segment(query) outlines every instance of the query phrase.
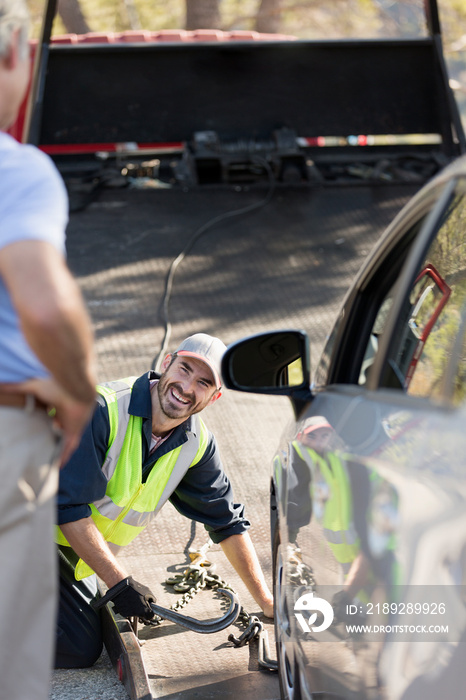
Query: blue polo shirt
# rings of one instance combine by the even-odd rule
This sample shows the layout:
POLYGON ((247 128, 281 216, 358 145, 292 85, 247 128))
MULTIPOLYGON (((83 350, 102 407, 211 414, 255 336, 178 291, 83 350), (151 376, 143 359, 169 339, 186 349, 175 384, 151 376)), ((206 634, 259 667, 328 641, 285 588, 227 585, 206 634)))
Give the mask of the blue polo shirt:
MULTIPOLYGON (((60 175, 50 158, 33 146, 20 144, 8 134, 0 131, 0 250, 10 244, 27 240, 38 240, 48 242, 64 255, 65 251, 65 230, 68 219, 68 201, 65 187, 60 175)), ((0 275, 0 382, 20 382, 31 378, 46 376, 48 373, 27 344, 19 325, 19 321, 8 292, 0 275)))
MULTIPOLYGON (((234 502, 231 484, 223 469, 217 444, 213 435, 209 432, 209 440, 204 455, 197 464, 188 470, 169 500, 180 513, 190 519, 203 523, 213 542, 218 543, 230 536, 246 531, 251 524, 244 516, 244 506, 234 502)), ((79 447, 61 471, 58 498, 58 524, 60 525, 90 516, 91 512, 89 504, 105 496, 107 481, 102 470, 108 446, 110 427, 107 406, 104 398, 98 395, 94 415, 83 435, 79 447)), ((153 453, 149 455, 152 430, 152 415, 150 389, 150 381, 160 376, 150 371, 137 379, 133 386, 129 408, 129 414, 142 417, 142 456, 141 473, 144 482, 159 458, 186 442, 191 419, 178 426, 172 433, 153 453)))

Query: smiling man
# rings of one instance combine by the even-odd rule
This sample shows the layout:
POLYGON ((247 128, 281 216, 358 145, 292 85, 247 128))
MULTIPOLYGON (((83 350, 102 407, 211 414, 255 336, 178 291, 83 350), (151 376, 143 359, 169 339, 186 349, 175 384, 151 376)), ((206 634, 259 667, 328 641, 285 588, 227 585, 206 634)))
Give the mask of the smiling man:
POLYGON ((198 414, 221 396, 221 359, 226 347, 219 339, 199 332, 184 340, 175 352, 166 356, 161 366, 161 375, 149 372, 141 376, 108 383, 98 387, 98 400, 94 416, 77 450, 61 473, 59 495, 59 521, 60 601, 57 632, 56 667, 64 668, 92 666, 101 653, 102 645, 95 573, 106 583, 116 611, 124 616, 150 620, 153 614, 150 604, 155 598, 147 587, 134 580, 120 564, 115 556, 119 549, 133 540, 153 519, 168 499, 186 517, 203 523, 214 543, 219 543, 265 615, 273 616, 273 601, 247 530, 250 523, 244 518, 244 507, 234 502, 230 483, 223 469, 215 439, 198 414))

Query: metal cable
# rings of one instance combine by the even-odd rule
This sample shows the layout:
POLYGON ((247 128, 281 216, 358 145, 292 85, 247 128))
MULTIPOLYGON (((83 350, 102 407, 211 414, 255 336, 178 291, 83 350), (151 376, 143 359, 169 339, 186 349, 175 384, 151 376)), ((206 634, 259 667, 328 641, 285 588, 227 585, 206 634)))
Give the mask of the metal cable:
POLYGON ((172 261, 167 275, 162 303, 162 309, 165 333, 159 353, 153 358, 151 369, 158 371, 161 363, 166 353, 170 341, 171 331, 171 324, 169 318, 169 306, 175 273, 180 265, 198 240, 207 232, 216 225, 222 222, 239 216, 248 214, 259 209, 268 204, 272 197, 275 189, 275 177, 271 167, 267 160, 257 156, 250 158, 254 162, 263 166, 267 173, 269 184, 268 190, 266 196, 261 200, 247 206, 218 215, 207 222, 195 231, 191 238, 178 256, 172 261))

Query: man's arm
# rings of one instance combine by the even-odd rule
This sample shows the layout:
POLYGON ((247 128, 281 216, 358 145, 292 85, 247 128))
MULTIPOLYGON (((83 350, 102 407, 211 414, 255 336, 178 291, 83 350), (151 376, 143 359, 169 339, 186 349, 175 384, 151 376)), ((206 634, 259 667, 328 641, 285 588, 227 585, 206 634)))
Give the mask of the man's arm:
POLYGON ((244 507, 234 502, 231 484, 222 467, 215 439, 211 436, 210 443, 205 454, 198 464, 190 468, 170 499, 175 508, 185 516, 203 523, 214 543, 220 543, 225 554, 266 616, 273 617, 273 597, 267 585, 251 539, 246 531, 250 524, 244 516, 244 507))
POLYGON ((71 274, 62 255, 50 243, 36 240, 24 240, 7 245, 0 250, 0 273, 7 287, 19 318, 22 330, 28 343, 38 358, 51 373, 52 379, 33 379, 13 388, 19 391, 31 392, 44 403, 55 406, 57 421, 64 432, 65 438, 63 461, 68 457, 78 444, 80 435, 91 414, 94 404, 96 378, 94 366, 93 337, 90 321, 78 286, 71 274))
POLYGON ((216 544, 234 534, 239 534, 247 530, 250 525, 244 514, 244 505, 235 502, 232 486, 223 468, 215 438, 211 435, 205 454, 195 466, 190 467, 170 499, 171 504, 185 517, 203 523, 212 540, 216 544))
POLYGON ((220 542, 222 549, 230 562, 245 584, 248 590, 256 602, 261 608, 267 617, 273 617, 273 597, 266 582, 262 569, 252 542, 248 533, 244 533, 231 536, 220 542))
POLYGON ((90 322, 80 291, 62 256, 49 242, 31 240, 24 240, 6 246, 0 252, 0 272, 10 293, 13 304, 19 316, 22 329, 28 343, 35 354, 72 398, 83 403, 92 402, 95 396, 94 367, 92 351, 92 334, 90 322))
POLYGON ((125 578, 129 575, 120 565, 91 517, 90 517, 60 525, 61 529, 68 542, 77 555, 87 563, 104 582, 109 589, 125 578))
POLYGON ((76 554, 87 563, 104 582, 109 589, 106 594, 95 606, 100 607, 109 600, 113 601, 114 611, 126 617, 137 617, 146 622, 155 617, 151 605, 157 601, 150 589, 136 581, 121 567, 91 517, 83 519, 65 524, 61 526, 63 533, 76 554))

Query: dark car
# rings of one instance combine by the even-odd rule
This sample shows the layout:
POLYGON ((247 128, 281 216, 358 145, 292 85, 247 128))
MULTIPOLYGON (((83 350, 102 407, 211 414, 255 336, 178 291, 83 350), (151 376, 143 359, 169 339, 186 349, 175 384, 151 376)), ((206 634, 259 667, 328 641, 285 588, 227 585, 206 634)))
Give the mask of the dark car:
POLYGON ((276 638, 282 698, 316 700, 458 700, 466 693, 466 158, 462 156, 423 188, 396 218, 369 257, 348 292, 310 384, 309 338, 300 330, 279 330, 244 339, 228 347, 223 364, 225 386, 239 391, 288 395, 296 416, 283 435, 273 460, 271 512, 276 610, 276 638))

